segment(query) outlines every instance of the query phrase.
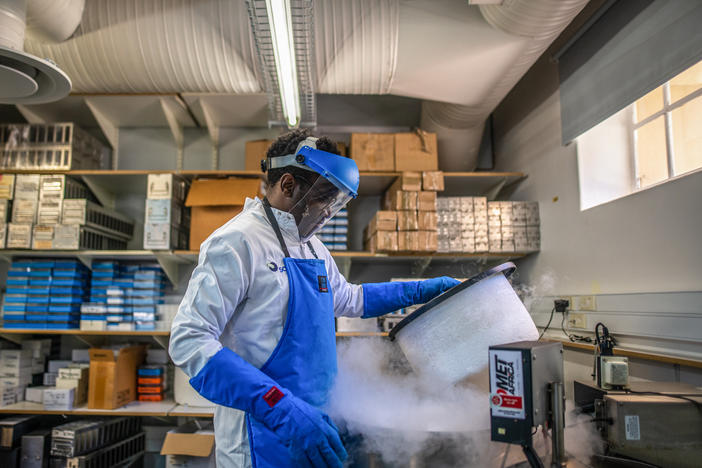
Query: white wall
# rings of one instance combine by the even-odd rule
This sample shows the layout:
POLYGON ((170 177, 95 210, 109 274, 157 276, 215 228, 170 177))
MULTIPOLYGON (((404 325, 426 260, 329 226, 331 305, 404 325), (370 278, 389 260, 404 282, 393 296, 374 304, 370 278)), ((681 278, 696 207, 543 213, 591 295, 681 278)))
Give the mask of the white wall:
MULTIPOLYGON (((537 323, 544 326, 551 310, 553 296, 596 295, 602 303, 618 300, 620 307, 587 312, 589 331, 598 320, 614 324, 609 330, 615 334, 620 331, 621 345, 630 348, 702 359, 702 295, 683 293, 702 291, 702 174, 698 172, 581 212, 580 207, 576 145, 562 146, 561 141, 560 110, 556 67, 542 57, 497 109, 494 116, 496 169, 522 171, 529 175, 512 193, 511 198, 517 200, 536 200, 540 202, 542 251, 518 261, 519 280, 536 296, 549 296, 533 301, 531 310, 537 323), (655 308, 647 307, 647 296, 642 293, 667 293, 655 308)), ((699 368, 673 373, 669 364, 665 371, 652 373, 649 367, 639 365, 637 377, 657 379, 664 374, 699 382, 699 368)), ((560 328, 560 315, 554 319, 556 331, 560 328)), ((567 367, 577 364, 569 361, 567 367)))
MULTIPOLYGON (((553 290, 561 294, 587 294, 692 291, 702 291, 702 173, 695 173, 585 211, 580 212, 576 145, 561 145, 559 94, 556 90, 523 116, 520 121, 506 130, 502 125, 500 110, 495 113, 495 147, 497 170, 522 171, 529 174, 512 195, 511 199, 536 200, 540 202, 542 238, 541 252, 520 261, 521 276, 533 282, 543 275, 553 275, 553 290)), ((519 102, 521 88, 509 95, 513 106, 519 102)))

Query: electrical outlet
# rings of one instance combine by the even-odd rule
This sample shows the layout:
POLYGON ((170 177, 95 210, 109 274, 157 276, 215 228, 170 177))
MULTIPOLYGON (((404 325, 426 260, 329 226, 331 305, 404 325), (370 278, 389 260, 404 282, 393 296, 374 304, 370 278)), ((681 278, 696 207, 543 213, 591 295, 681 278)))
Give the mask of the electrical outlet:
POLYGON ((578 296, 578 310, 596 311, 596 301, 595 296, 578 296))
POLYGON ((574 313, 570 313, 567 318, 569 328, 587 329, 587 318, 586 314, 574 313))

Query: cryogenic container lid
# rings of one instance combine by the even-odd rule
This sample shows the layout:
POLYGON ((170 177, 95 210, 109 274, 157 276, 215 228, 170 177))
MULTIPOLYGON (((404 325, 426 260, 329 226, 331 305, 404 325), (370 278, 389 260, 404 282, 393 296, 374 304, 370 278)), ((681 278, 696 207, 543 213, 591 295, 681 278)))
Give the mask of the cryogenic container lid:
POLYGON ((504 274, 508 279, 517 268, 512 262, 507 262, 482 272, 470 278, 440 295, 436 297, 413 312, 393 327, 389 334, 390 339, 394 340, 396 335, 400 330, 419 317, 436 306, 458 293, 477 283, 482 280, 499 273, 504 274))

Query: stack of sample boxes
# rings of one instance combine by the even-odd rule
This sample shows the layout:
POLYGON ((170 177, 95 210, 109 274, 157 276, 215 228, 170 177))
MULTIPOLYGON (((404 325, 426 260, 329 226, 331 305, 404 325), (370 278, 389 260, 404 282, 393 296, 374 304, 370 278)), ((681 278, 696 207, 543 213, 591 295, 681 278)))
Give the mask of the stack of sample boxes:
POLYGON ((437 200, 438 214, 438 252, 475 253, 488 252, 487 201, 485 197, 441 197, 437 200))
POLYGON ((8 227, 7 223, 11 212, 12 200, 14 195, 15 175, 9 174, 0 174, 0 248, 5 248, 8 227))
POLYGON ((365 231, 366 248, 370 251, 432 252, 437 250, 437 191, 443 190, 444 186, 443 172, 435 171, 427 172, 403 172, 385 193, 383 201, 383 211, 378 212, 365 231), (398 233, 391 234, 392 230, 382 228, 387 228, 394 224, 398 233))
POLYGON ((531 252, 538 251, 540 247, 540 222, 539 217, 538 202, 504 201, 488 202, 488 219, 490 252, 499 252, 503 253, 516 252, 531 252))
POLYGON ((32 234, 33 226, 36 221, 39 199, 40 175, 36 174, 22 174, 15 176, 15 185, 11 218, 11 222, 8 224, 6 248, 11 249, 30 249, 32 246, 32 234))
POLYGON ((442 197, 437 200, 438 212, 438 252, 475 253, 524 253, 538 251, 540 247, 539 215, 537 202, 505 201, 487 202, 486 197, 442 197))
MULTIPOLYGON (((125 249, 133 234, 134 223, 129 218, 109 209, 100 206, 87 186, 81 182, 66 175, 55 175, 24 174, 15 176, 0 175, 0 197, 5 196, 13 198, 11 222, 7 227, 7 242, 2 246, 9 249, 60 250, 95 249, 125 249), (11 182, 14 179, 14 194, 11 182)), ((8 203, 4 199, 0 209, 7 208, 8 203)))
POLYGON ((113 261, 95 261, 93 265, 93 273, 91 281, 90 300, 81 307, 81 330, 155 330, 158 318, 157 307, 163 300, 165 285, 165 275, 158 264, 124 263, 113 261))
POLYGON ((5 349, 0 351, 0 372, 1 376, 0 385, 0 391, 2 395, 1 405, 4 406, 24 400, 24 395, 25 389, 32 381, 32 352, 28 349, 17 349, 13 350, 5 349))
MULTIPOLYGON (((70 410, 86 403, 88 395, 89 371, 89 364, 79 364, 75 363, 58 369, 57 375, 54 388, 49 388, 49 395, 54 394, 53 398, 44 398, 43 402, 46 409, 52 409, 57 410, 56 406, 63 403, 67 406, 59 409, 70 410)), ((46 397, 47 393, 45 389, 44 396, 46 397)))
POLYGON ((187 184, 184 178, 171 174, 149 174, 147 181, 147 198, 145 204, 144 234, 143 241, 144 249, 153 250, 188 249, 188 241, 190 221, 190 215, 189 208, 185 207, 184 203, 187 193, 187 184))
POLYGON ((139 401, 163 401, 167 383, 166 372, 166 366, 162 365, 143 365, 138 368, 137 375, 137 392, 139 401))
POLYGON ((5 327, 10 328, 45 329, 67 329, 78 328, 80 315, 80 306, 85 297, 88 271, 78 260, 53 260, 35 259, 33 260, 18 260, 13 262, 8 272, 7 288, 3 306, 5 327))
POLYGON ((348 212, 346 208, 343 208, 323 227, 317 235, 318 239, 331 251, 346 251, 348 248, 348 212))

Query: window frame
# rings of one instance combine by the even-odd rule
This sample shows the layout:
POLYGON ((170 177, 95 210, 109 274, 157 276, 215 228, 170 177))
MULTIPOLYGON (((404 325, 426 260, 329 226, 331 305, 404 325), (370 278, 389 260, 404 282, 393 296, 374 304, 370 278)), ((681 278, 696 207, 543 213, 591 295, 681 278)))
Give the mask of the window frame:
POLYGON ((632 115, 632 136, 633 140, 632 151, 633 160, 632 167, 634 171, 633 178, 635 186, 633 191, 637 191, 671 179, 679 175, 675 169, 674 146, 672 112, 698 97, 702 96, 702 87, 696 90, 672 103, 671 101, 670 86, 670 82, 668 81, 662 85, 664 102, 662 109, 647 117, 639 122, 637 122, 637 108, 636 103, 638 100, 634 103, 632 115), (668 175, 665 179, 645 187, 641 187, 641 177, 639 171, 639 160, 637 140, 637 130, 661 116, 664 116, 664 123, 666 143, 666 152, 668 175))

